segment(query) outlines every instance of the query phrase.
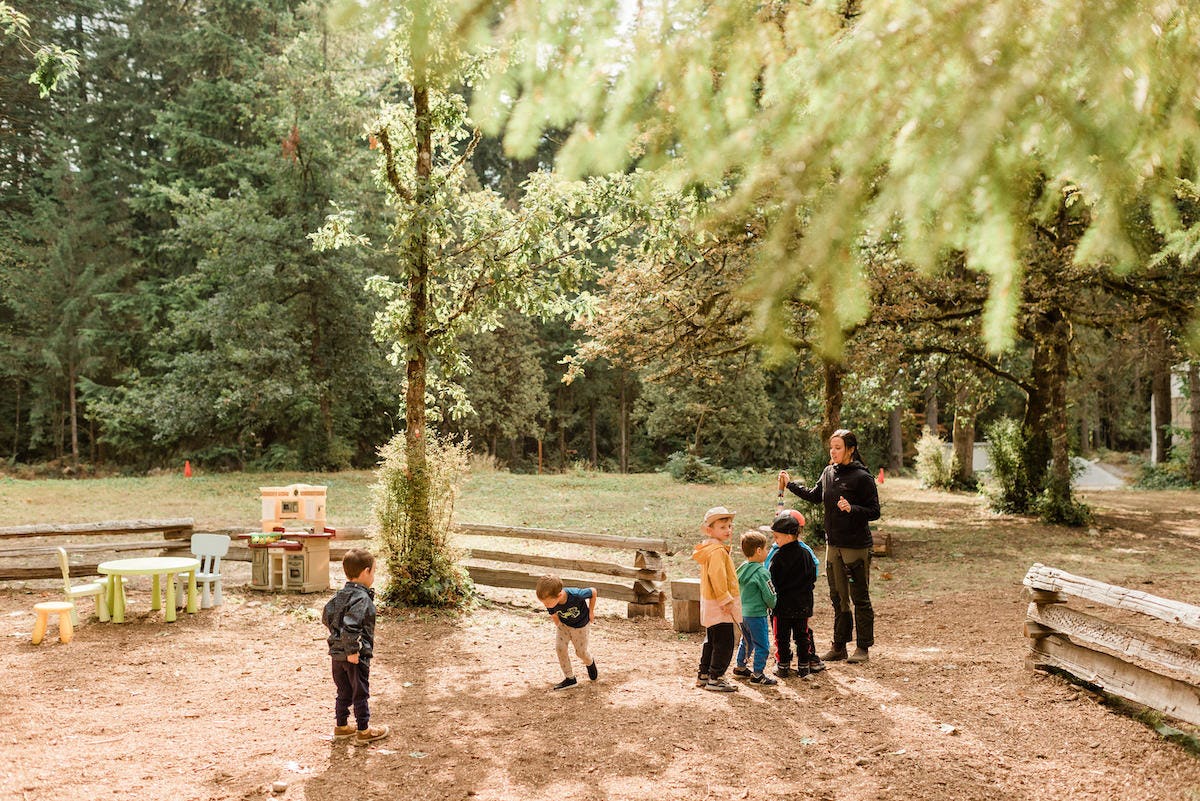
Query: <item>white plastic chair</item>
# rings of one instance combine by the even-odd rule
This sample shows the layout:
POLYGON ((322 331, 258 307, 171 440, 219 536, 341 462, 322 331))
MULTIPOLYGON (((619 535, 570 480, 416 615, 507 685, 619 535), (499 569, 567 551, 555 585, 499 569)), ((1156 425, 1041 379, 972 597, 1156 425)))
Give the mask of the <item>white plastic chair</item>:
MULTIPOLYGON (((220 569, 220 558, 227 555, 231 539, 228 535, 198 533, 192 535, 190 553, 200 559, 201 564, 196 573, 196 582, 201 591, 201 608, 223 605, 220 569)), ((177 598, 186 599, 187 574, 182 573, 177 575, 179 590, 177 598)))
MULTIPOLYGON (((72 603, 79 598, 90 596, 95 596, 95 607, 98 619, 103 622, 109 620, 108 603, 106 597, 106 585, 102 582, 94 582, 75 586, 71 585, 69 574, 69 562, 68 555, 64 548, 58 546, 57 550, 63 578, 65 600, 72 603)), ((71 618, 72 624, 78 624, 78 615, 74 606, 71 610, 71 618)))

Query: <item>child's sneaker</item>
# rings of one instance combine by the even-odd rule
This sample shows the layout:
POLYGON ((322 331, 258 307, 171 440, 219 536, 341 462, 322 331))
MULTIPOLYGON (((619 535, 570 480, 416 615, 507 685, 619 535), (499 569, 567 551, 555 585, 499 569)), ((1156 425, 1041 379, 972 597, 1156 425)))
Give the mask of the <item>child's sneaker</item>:
POLYGON ((551 690, 564 690, 576 687, 578 683, 576 678, 572 677, 570 678, 565 678, 559 683, 553 686, 551 690))
POLYGON ((809 675, 811 671, 807 665, 799 666, 794 672, 793 670, 793 675, 801 678, 805 677, 809 675))
POLYGON ((707 691, 722 692, 734 692, 738 691, 738 687, 727 682, 721 675, 715 678, 709 678, 704 687, 707 691))
POLYGON ((694 687, 701 688, 706 686, 709 678, 707 674, 702 673, 698 674, 694 687))
POLYGON ((776 676, 782 678, 786 678, 792 675, 793 672, 790 666, 784 665, 779 665, 775 672, 776 676))
POLYGON ((741 666, 735 666, 732 671, 732 674, 736 677, 749 677, 753 675, 751 670, 749 668, 741 666))
POLYGON ((598 670, 594 659, 591 664, 587 665, 586 668, 588 674, 589 680, 596 681, 598 677, 598 670))
POLYGON ((826 670, 825 664, 819 659, 813 659, 808 664, 808 670, 810 674, 815 674, 826 670))
POLYGON ((356 744, 361 745, 376 741, 384 738, 388 736, 390 732, 389 726, 380 726, 357 731, 355 738, 356 744))
POLYGON ((753 674, 750 678, 750 683, 765 686, 774 686, 778 684, 777 680, 763 674, 753 674))
POLYGON ((332 737, 333 741, 341 741, 356 735, 357 731, 356 726, 348 724, 344 726, 335 726, 332 737))

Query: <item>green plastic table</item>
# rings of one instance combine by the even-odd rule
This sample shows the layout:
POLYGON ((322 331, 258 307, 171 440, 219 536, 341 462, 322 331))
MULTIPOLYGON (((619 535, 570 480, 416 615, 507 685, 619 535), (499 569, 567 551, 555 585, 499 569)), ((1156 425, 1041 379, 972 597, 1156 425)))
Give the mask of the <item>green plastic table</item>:
POLYGON ((97 568, 99 573, 108 576, 105 601, 108 605, 112 622, 123 623, 125 606, 124 582, 120 580, 120 576, 143 575, 152 575, 152 610, 160 610, 160 576, 166 574, 166 605, 164 616, 166 622, 174 622, 176 618, 175 589, 175 574, 188 572, 187 613, 197 613, 196 582, 195 574, 200 565, 199 559, 184 557, 146 557, 114 560, 101 563, 97 568))

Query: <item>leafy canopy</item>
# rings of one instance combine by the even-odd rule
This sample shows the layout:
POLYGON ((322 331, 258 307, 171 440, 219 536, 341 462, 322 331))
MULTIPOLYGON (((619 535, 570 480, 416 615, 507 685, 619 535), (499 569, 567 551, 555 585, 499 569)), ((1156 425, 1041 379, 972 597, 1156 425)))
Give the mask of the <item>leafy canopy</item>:
POLYGON ((473 104, 486 131, 504 131, 507 146, 518 154, 532 152, 540 132, 551 127, 572 128, 559 163, 572 174, 613 171, 631 163, 666 170, 677 183, 733 181, 737 188, 721 211, 734 217, 765 208, 771 215, 755 287, 768 332, 783 338, 786 302, 799 296, 821 307, 826 349, 836 352, 845 332, 868 314, 858 245, 894 229, 908 261, 933 271, 946 251, 962 251, 969 268, 990 278, 983 336, 994 350, 1011 345, 1023 280, 1022 249, 1030 229, 1065 202, 1086 204, 1088 227, 1074 258, 1078 265, 1132 270, 1151 256, 1130 216, 1138 204, 1152 208, 1154 227, 1179 251, 1195 252, 1200 233, 1175 213, 1175 193, 1195 184, 1200 144, 1200 6, 1183 2, 1039 0, 870 0, 859 3, 665 0, 629 4, 623 0, 547 0, 537 3, 470 0, 459 9, 458 29, 468 40, 494 47, 505 67, 480 84, 473 104))

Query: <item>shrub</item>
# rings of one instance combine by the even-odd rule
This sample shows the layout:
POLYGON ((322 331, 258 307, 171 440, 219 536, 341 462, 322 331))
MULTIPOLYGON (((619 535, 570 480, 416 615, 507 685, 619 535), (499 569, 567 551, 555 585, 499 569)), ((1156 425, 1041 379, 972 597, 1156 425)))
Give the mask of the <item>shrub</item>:
POLYGON ((917 474, 923 485, 930 488, 949 489, 954 487, 956 468, 956 460, 947 454, 945 443, 931 431, 930 427, 925 427, 917 443, 915 465, 917 474))
POLYGON ((1051 488, 1047 488, 1039 497, 1034 505, 1034 509, 1045 523, 1078 527, 1082 527, 1092 522, 1093 516, 1091 506, 1077 499, 1069 492, 1053 492, 1051 488))
POLYGON ((1028 475, 1022 458, 1023 446, 1023 437, 1020 424, 1012 418, 1000 418, 985 429, 986 436, 990 444, 991 480, 984 491, 992 511, 1007 514, 1028 512, 1031 504, 1028 475))
POLYGON ((1186 489, 1192 487, 1187 477, 1187 464, 1181 456, 1186 452, 1184 448, 1174 447, 1172 451, 1171 459, 1167 462, 1159 464, 1154 464, 1136 457, 1132 457, 1139 468, 1137 478, 1134 485, 1141 489, 1161 490, 1166 489, 1186 489))
POLYGON ((675 452, 669 456, 664 466, 665 471, 678 481, 693 483, 720 484, 724 482, 725 475, 723 470, 704 459, 685 452, 675 452))
POLYGON ((426 439, 431 530, 423 531, 416 526, 406 511, 414 482, 407 466, 405 436, 401 432, 379 450, 381 461, 377 471, 378 481, 372 487, 373 509, 379 528, 379 540, 389 579, 380 596, 383 603, 418 606, 464 607, 472 598, 473 586, 467 573, 455 560, 455 555, 447 542, 460 481, 468 462, 468 448, 466 442, 457 445, 447 438, 431 435, 426 439))

